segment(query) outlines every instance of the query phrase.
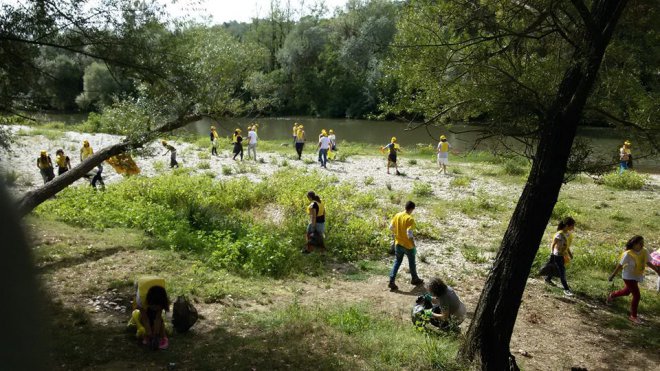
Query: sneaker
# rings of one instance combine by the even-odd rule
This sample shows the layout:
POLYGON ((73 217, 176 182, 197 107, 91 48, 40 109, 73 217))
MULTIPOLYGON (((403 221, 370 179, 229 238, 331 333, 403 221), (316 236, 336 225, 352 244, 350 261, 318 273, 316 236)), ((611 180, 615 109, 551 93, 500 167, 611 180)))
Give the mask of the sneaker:
POLYGON ((564 290, 564 296, 569 297, 573 297, 574 295, 571 290, 564 290))
POLYGON ((607 306, 608 305, 611 305, 613 302, 613 298, 611 292, 607 297, 605 302, 607 306))
POLYGON ((423 280, 419 278, 414 278, 416 279, 412 279, 410 283, 413 285, 420 285, 424 283, 424 280, 423 280))
POLYGON ((637 325, 641 325, 642 323, 642 321, 637 317, 633 317, 632 315, 627 318, 631 321, 631 322, 637 325))
POLYGON ((388 287, 391 291, 395 291, 398 290, 398 286, 396 285, 394 281, 390 281, 388 285, 388 287))
POLYGON ((398 171, 396 171, 396 175, 400 176, 402 174, 398 171))
POLYGON ((167 337, 163 337, 162 339, 161 337, 158 348, 162 350, 164 350, 168 348, 169 346, 169 341, 167 337))

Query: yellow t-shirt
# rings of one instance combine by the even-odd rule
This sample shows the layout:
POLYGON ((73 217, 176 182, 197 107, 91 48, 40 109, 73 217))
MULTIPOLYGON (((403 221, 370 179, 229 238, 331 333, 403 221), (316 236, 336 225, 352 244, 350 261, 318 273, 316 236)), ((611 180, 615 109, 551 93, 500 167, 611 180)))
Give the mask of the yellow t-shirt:
POLYGON ((296 140, 301 141, 303 141, 305 138, 305 133, 303 129, 298 129, 296 133, 296 140))
POLYGON ((85 147, 83 146, 81 149, 81 160, 85 160, 86 158, 90 156, 94 153, 92 148, 91 146, 85 147))
POLYGON ((57 155, 56 158, 56 162, 59 168, 66 168, 67 166, 67 161, 68 157, 66 156, 57 155))
POLYGON ((391 222, 392 228, 395 235, 395 243, 402 246, 407 249, 413 249, 414 245, 413 241, 408 237, 408 231, 412 230, 415 226, 415 222, 411 215, 404 211, 396 214, 393 218, 391 222))

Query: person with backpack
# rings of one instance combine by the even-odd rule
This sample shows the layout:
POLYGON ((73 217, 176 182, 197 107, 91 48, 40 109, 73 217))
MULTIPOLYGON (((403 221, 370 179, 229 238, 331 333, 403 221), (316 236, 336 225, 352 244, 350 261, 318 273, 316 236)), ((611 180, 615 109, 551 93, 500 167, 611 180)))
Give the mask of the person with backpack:
POLYGON ((416 246, 413 234, 413 230, 415 226, 415 222, 411 215, 416 207, 415 203, 411 201, 407 201, 405 205, 405 210, 396 214, 393 218, 390 225, 390 230, 395 234, 395 258, 393 266, 389 276, 389 282, 388 287, 393 291, 399 290, 395 282, 397 273, 402 263, 404 254, 408 259, 409 267, 412 280, 411 285, 419 285, 425 282, 419 278, 416 269, 415 257, 416 253, 416 246))
MULTIPOLYGON (((550 261, 556 265, 558 269, 558 274, 563 287, 565 296, 574 296, 567 282, 566 277, 565 262, 573 257, 572 251, 570 249, 570 244, 572 240, 571 233, 575 227, 575 220, 571 217, 566 217, 558 223, 557 231, 554 236, 550 245, 551 252, 550 261)), ((555 274, 551 273, 546 277, 545 282, 555 287, 555 285, 552 279, 555 274)))
POLYGON ((71 169, 71 165, 70 158, 66 156, 63 150, 64 149, 58 149, 56 152, 56 163, 58 167, 58 176, 62 175, 63 174, 67 171, 71 169))
POLYGON ((303 254, 307 254, 313 251, 314 247, 317 247, 323 251, 325 248, 324 242, 325 234, 325 229, 326 213, 324 204, 319 196, 312 191, 308 191, 307 194, 307 199, 312 202, 307 207, 307 212, 310 217, 306 232, 306 245, 302 252, 303 254))
POLYGON ((625 251, 621 254, 617 266, 608 279, 611 283, 619 272, 621 272, 625 287, 617 291, 611 292, 606 299, 606 304, 611 304, 615 298, 632 294, 632 299, 628 319, 635 324, 642 324, 637 312, 639 302, 641 299, 641 294, 639 288, 639 283, 644 281, 644 272, 646 267, 650 268, 660 275, 660 268, 652 263, 653 259, 644 247, 644 238, 639 235, 635 235, 625 244, 625 251))
POLYGON ((44 184, 49 182, 55 178, 54 172, 53 165, 51 157, 48 154, 46 150, 42 150, 39 157, 37 159, 37 166, 39 170, 43 180, 44 184))

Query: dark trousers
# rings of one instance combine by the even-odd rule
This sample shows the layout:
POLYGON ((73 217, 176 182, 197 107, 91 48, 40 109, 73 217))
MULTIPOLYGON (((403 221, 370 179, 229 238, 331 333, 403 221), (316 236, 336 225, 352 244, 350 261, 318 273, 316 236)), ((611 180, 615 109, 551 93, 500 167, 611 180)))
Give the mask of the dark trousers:
POLYGON ((321 166, 326 167, 327 161, 327 159, 328 149, 320 149, 319 152, 319 161, 321 162, 321 166))
POLYGON ((170 162, 170 166, 171 168, 176 167, 178 168, 179 167, 178 163, 176 159, 176 152, 174 151, 171 152, 170 162))
POLYGON ((296 151, 299 157, 300 160, 301 158, 304 146, 304 143, 302 142, 297 142, 295 145, 296 151))
POLYGON ((67 171, 69 170, 65 167, 58 167, 58 176, 63 174, 67 171))
MULTIPOLYGON (((562 256, 555 255, 551 255, 550 260, 557 265, 559 272, 559 276, 564 290, 570 290, 570 289, 566 280, 566 272, 564 262, 564 257, 562 256)), ((548 281, 552 279, 553 275, 548 275, 546 279, 548 281)))
POLYGON ((241 154, 240 155, 240 158, 242 161, 243 157, 243 147, 241 143, 235 143, 233 152, 234 154, 233 159, 235 160, 237 155, 241 154))

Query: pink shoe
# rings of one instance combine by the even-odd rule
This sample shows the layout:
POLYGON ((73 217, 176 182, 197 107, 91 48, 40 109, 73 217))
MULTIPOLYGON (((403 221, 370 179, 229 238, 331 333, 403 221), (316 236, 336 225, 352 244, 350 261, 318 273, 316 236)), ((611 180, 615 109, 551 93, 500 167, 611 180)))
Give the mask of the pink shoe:
POLYGON ((169 341, 167 337, 164 337, 160 339, 159 345, 159 349, 164 350, 168 348, 169 346, 169 341))
POLYGON ((642 323, 642 321, 637 317, 629 316, 628 319, 633 323, 637 325, 641 325, 642 323))

